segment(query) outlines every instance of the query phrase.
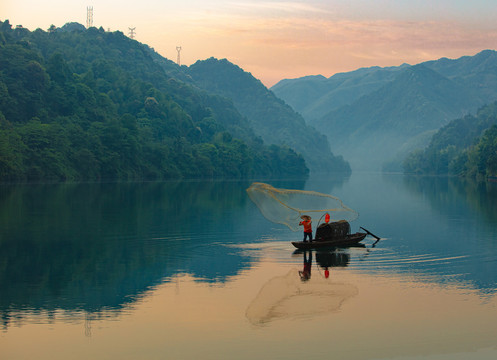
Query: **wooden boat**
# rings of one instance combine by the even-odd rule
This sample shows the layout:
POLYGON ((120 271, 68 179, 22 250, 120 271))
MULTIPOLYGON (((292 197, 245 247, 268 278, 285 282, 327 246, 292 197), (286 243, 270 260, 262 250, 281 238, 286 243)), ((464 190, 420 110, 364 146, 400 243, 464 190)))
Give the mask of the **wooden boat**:
POLYGON ((346 235, 345 237, 333 239, 323 240, 305 241, 291 242, 295 247, 299 249, 310 249, 328 247, 349 247, 356 246, 365 238, 367 234, 358 232, 358 233, 346 235))
POLYGON ((297 249, 310 249, 328 247, 347 247, 358 246, 360 242, 369 234, 376 238, 378 242, 380 238, 361 227, 365 232, 358 232, 351 234, 350 231, 350 224, 344 220, 334 222, 320 224, 316 230, 316 235, 314 240, 305 242, 303 241, 291 242, 297 249))

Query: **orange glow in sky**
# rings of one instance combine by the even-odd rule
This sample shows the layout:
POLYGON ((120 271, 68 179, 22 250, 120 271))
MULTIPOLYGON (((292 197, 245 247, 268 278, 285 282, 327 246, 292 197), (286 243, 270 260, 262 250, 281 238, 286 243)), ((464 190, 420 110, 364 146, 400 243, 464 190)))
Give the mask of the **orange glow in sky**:
POLYGON ((185 66, 210 57, 226 58, 251 73, 269 87, 282 79, 321 74, 328 77, 338 72, 351 71, 361 67, 378 66, 397 66, 403 63, 413 64, 442 57, 455 58, 466 55, 473 55, 481 50, 497 48, 497 24, 492 17, 497 11, 497 2, 484 1, 434 0, 308 0, 304 1, 258 0, 143 0, 138 2, 125 0, 70 0, 3 0, 0 4, 0 20, 9 20, 12 25, 22 25, 31 30, 38 28, 47 29, 51 24, 62 26, 67 22, 78 22, 86 26, 87 6, 93 6, 94 25, 112 31, 119 30, 128 35, 129 27, 136 27, 135 39, 152 47, 162 55, 176 61, 176 46, 182 46, 181 61, 185 66))

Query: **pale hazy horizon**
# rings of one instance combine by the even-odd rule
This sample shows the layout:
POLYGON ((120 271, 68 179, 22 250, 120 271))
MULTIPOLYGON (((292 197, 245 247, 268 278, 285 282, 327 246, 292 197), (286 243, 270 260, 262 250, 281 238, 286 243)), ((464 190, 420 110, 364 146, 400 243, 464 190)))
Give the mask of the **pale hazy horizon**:
POLYGON ((483 50, 497 48, 497 24, 493 18, 497 13, 497 5, 484 0, 467 1, 451 0, 428 1, 390 0, 319 0, 297 1, 263 0, 184 0, 180 2, 165 0, 144 0, 140 2, 107 0, 79 1, 46 0, 42 2, 33 0, 3 0, 0 6, 0 21, 8 20, 14 26, 21 25, 32 31, 38 28, 46 30, 53 24, 59 28, 70 21, 86 25, 88 5, 93 7, 93 26, 129 34, 129 28, 135 28, 135 39, 150 46, 167 59, 176 61, 177 54, 176 47, 181 45, 181 63, 186 66, 210 57, 225 58, 251 73, 269 87, 283 79, 314 75, 331 76, 336 73, 355 70, 362 67, 381 66, 398 66, 404 63, 414 64, 443 57, 452 58, 475 54, 483 50))

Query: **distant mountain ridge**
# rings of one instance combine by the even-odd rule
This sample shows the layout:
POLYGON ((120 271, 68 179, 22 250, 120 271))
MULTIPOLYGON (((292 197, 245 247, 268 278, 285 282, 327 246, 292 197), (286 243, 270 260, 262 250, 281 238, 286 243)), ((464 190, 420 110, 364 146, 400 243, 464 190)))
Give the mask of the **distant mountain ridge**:
POLYGON ((210 59, 199 61, 184 70, 194 84, 212 93, 231 99, 239 112, 245 116, 255 133, 263 139, 265 143, 281 145, 290 147, 303 155, 312 172, 335 172, 350 173, 350 166, 343 158, 332 153, 326 136, 307 124, 304 119, 289 106, 270 91, 256 78, 236 65, 225 59, 210 59))
POLYGON ((338 74, 327 79, 318 76, 282 81, 270 89, 302 114, 311 125, 323 130, 329 139, 333 151, 342 155, 356 168, 369 169, 379 169, 382 165, 386 169, 399 170, 403 157, 415 147, 426 146, 433 132, 454 119, 476 111, 480 107, 497 99, 497 53, 492 50, 485 50, 473 56, 467 56, 452 60, 444 58, 411 66, 406 64, 398 67, 382 68, 377 67, 361 69, 348 73, 338 74), (302 94, 300 98, 305 100, 311 89, 329 89, 318 96, 314 95, 311 103, 295 101, 302 94))
POLYGON ((270 88, 275 94, 286 102, 291 106, 307 120, 312 123, 314 119, 318 119, 325 115, 332 110, 351 103, 366 94, 378 89, 386 83, 393 80, 398 71, 410 65, 405 64, 399 67, 382 68, 378 67, 363 68, 353 71, 345 73, 338 73, 329 78, 319 75, 307 76, 296 79, 288 79, 282 80, 270 88))

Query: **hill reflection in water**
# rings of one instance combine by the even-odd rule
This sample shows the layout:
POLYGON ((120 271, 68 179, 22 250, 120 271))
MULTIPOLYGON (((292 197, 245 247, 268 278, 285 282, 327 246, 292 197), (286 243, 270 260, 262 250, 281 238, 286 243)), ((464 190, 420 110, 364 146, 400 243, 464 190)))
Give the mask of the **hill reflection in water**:
POLYGON ((223 281, 249 265, 250 259, 218 244, 253 241, 258 229, 250 224, 255 209, 247 208, 245 189, 250 183, 228 182, 169 182, 159 183, 5 185, 0 188, 0 283, 1 294, 0 305, 4 327, 8 326, 10 312, 68 310, 94 312, 122 308, 135 301, 143 293, 178 273, 190 273, 201 281, 223 281), (214 256, 220 261, 213 261, 214 256))
MULTIPOLYGON (((1 185, 0 192, 0 309, 4 329, 38 314, 48 319, 55 314, 64 313, 63 318, 114 317, 130 308, 161 285, 184 275, 207 284, 226 284, 248 271, 267 255, 263 251, 249 251, 240 244, 270 244, 275 259, 283 264, 294 263, 295 259, 288 259, 289 241, 301 236, 281 226, 268 223, 244 192, 251 182, 193 182, 142 183, 1 185), (285 245, 274 247, 274 239, 285 245)), ((338 196, 361 215, 352 227, 365 226, 384 238, 375 249, 366 249, 348 263, 346 270, 355 273, 420 275, 442 284, 459 284, 476 289, 484 294, 494 294, 497 287, 497 222, 495 188, 488 184, 484 187, 440 179, 411 179, 398 176, 358 175, 348 179, 311 179, 307 182, 294 180, 270 182, 276 187, 313 190, 338 196)))

